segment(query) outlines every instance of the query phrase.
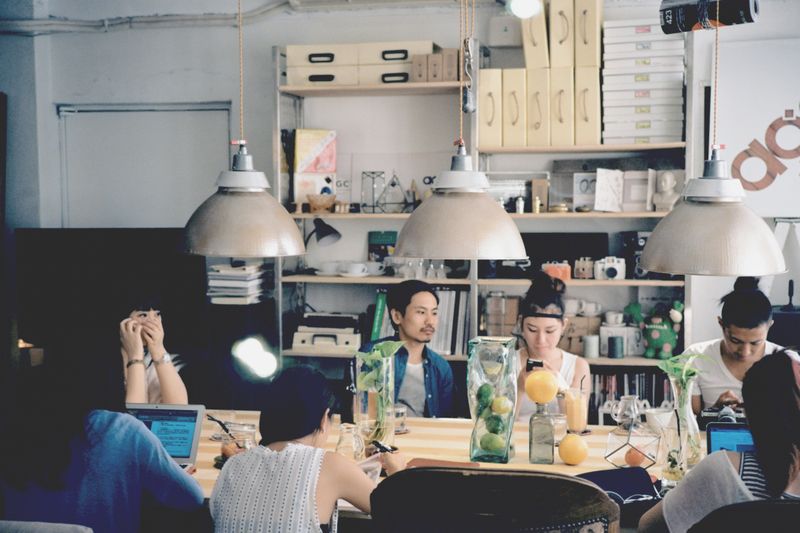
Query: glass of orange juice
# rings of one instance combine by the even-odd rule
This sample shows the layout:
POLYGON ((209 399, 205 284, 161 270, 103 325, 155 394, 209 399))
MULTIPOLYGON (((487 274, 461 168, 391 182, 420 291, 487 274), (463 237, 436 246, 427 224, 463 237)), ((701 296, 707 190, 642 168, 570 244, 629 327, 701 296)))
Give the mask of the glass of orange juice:
POLYGON ((588 396, 585 392, 578 388, 571 388, 564 392, 564 398, 567 422, 567 428, 570 433, 582 433, 587 429, 588 421, 588 396))

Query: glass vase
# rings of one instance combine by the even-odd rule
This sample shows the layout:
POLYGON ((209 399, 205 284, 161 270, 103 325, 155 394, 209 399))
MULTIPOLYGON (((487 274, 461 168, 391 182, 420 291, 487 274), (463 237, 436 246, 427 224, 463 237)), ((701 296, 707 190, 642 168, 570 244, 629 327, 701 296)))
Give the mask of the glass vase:
POLYGON ((510 337, 477 337, 469 341, 468 376, 467 374, 470 411, 474 424, 470 444, 470 460, 482 462, 508 463, 514 421, 517 392, 518 360, 515 348, 515 339, 510 337))
POLYGON ((682 479, 685 474, 702 459, 703 454, 699 428, 691 404, 691 395, 696 378, 681 379, 670 375, 670 382, 675 409, 673 418, 665 430, 665 437, 667 449, 666 464, 662 472, 663 478, 668 482, 676 482, 682 479))
POLYGON ((612 403, 611 416, 619 425, 609 433, 604 458, 618 468, 633 467, 641 467, 646 469, 655 464, 657 460, 660 440, 660 435, 641 422, 638 397, 634 395, 627 395, 612 403))
POLYGON ((357 375, 356 380, 356 408, 355 419, 364 441, 365 447, 369 448, 372 441, 377 440, 387 444, 392 444, 394 439, 394 356, 384 356, 378 349, 368 353, 356 353, 356 360, 357 375))

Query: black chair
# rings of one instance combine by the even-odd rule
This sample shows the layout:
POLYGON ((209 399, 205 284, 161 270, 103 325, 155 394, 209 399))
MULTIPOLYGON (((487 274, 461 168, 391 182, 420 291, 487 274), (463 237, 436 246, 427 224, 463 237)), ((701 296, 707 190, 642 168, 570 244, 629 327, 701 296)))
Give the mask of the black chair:
POLYGON ((488 532, 499 533, 527 531, 557 533, 615 533, 619 531, 619 507, 594 483, 571 476, 541 472, 479 468, 420 467, 405 470, 391 476, 379 484, 371 496, 372 531, 421 533, 432 532, 488 532))
POLYGON ((734 504, 716 509, 690 528, 688 533, 711 533, 724 532, 728 533, 743 532, 767 532, 772 533, 797 532, 800 528, 800 501, 778 500, 761 500, 734 504))

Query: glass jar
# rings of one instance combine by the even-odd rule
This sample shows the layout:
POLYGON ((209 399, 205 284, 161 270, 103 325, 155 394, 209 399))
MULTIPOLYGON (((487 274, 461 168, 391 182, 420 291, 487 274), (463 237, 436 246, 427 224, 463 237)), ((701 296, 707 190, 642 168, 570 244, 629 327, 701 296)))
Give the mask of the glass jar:
POLYGON ((374 345, 369 353, 356 352, 356 406, 355 419, 367 447, 374 439, 387 444, 392 444, 394 437, 394 354, 404 343, 396 341, 386 341, 374 345))
POLYGON ((554 464, 555 431, 555 427, 553 415, 549 414, 545 405, 536 403, 534 412, 529 419, 529 462, 532 464, 554 464))
POLYGON ((668 426, 671 430, 664 433, 668 436, 666 463, 662 472, 663 478, 668 482, 678 482, 694 466, 702 459, 703 455, 699 428, 691 406, 691 394, 696 378, 681 379, 670 375, 670 382, 675 408, 675 414, 668 426))
POLYGON ((348 423, 341 423, 339 430, 339 437, 336 446, 335 451, 339 454, 359 462, 364 458, 364 444, 357 430, 356 425, 348 423))
POLYGON ((517 392, 518 360, 515 349, 515 339, 510 337, 477 337, 469 341, 467 370, 468 392, 470 411, 474 424, 470 444, 470 460, 483 462, 502 463, 508 462, 514 420, 517 392))
POLYGON ((619 425, 609 433, 606 448, 605 459, 618 468, 633 466, 648 468, 656 463, 659 449, 660 435, 641 422, 638 403, 638 397, 634 395, 627 395, 612 403, 611 416, 619 425))

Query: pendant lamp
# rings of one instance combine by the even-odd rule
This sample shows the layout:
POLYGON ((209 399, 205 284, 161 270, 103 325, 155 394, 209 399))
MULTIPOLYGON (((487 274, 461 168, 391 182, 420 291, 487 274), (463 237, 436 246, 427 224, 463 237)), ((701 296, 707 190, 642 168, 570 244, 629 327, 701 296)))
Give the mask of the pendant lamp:
MULTIPOLYGON (((413 212, 402 228, 398 238, 395 256, 434 259, 493 259, 523 259, 527 257, 519 230, 510 216, 488 193, 489 183, 485 173, 472 169, 472 160, 467 154, 463 139, 463 111, 471 112, 472 102, 469 85, 465 79, 464 65, 471 62, 471 41, 468 35, 461 34, 460 77, 462 85, 458 95, 459 136, 456 142, 456 154, 452 157, 450 170, 440 173, 433 186, 433 194, 422 202, 413 212)), ((460 32, 469 33, 467 21, 469 11, 461 3, 460 32)), ((474 33, 475 10, 473 1, 472 29, 474 33)))
MULTIPOLYGON (((705 162, 703 177, 688 180, 682 193, 682 198, 667 216, 659 222, 648 239, 642 254, 642 267, 650 271, 673 274, 723 276, 762 276, 783 273, 787 268, 780 246, 766 222, 744 204, 745 193, 740 181, 727 177, 727 165, 719 157, 716 135, 719 41, 719 26, 715 30, 715 51, 713 129, 713 146, 711 158, 705 162)), ((716 20, 719 20, 719 1, 716 20)))
POLYGON ((185 227, 185 249, 190 253, 199 255, 246 258, 257 257, 279 257, 305 254, 305 249, 300 231, 292 217, 285 209, 268 191, 270 186, 264 173, 253 169, 252 155, 248 153, 244 137, 243 114, 244 109, 243 78, 243 41, 241 4, 239 0, 238 7, 239 62, 240 72, 240 140, 231 142, 239 147, 233 158, 231 170, 221 172, 216 184, 219 189, 196 209, 185 227))

